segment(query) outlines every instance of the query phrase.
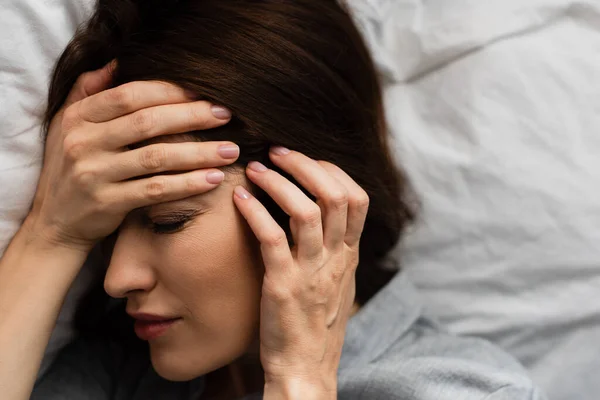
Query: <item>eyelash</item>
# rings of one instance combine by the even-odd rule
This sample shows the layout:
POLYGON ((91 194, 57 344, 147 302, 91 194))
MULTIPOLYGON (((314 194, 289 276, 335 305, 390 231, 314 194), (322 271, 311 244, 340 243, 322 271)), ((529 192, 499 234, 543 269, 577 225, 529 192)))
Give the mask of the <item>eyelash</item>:
POLYGON ((152 223, 152 229, 154 233, 159 234, 166 234, 175 233, 181 230, 186 222, 186 219, 181 221, 173 222, 162 224, 156 223, 152 223))
POLYGON ((146 227, 152 230, 153 233, 158 234, 171 234, 176 233, 182 230, 187 222, 188 222, 201 213, 197 210, 181 210, 181 211, 166 215, 158 216, 154 217, 160 222, 155 222, 147 213, 140 214, 141 219, 140 222, 146 227))

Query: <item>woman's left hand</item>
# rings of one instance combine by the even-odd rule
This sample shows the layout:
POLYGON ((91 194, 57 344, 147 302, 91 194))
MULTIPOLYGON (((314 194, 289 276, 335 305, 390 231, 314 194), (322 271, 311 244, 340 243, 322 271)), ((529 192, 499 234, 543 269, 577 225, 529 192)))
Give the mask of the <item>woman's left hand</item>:
POLYGON ((315 203, 286 178, 256 162, 250 163, 247 172, 249 179, 272 197, 289 216, 294 245, 291 249, 283 229, 279 226, 260 202, 240 186, 235 189, 235 203, 260 242, 265 271, 262 291, 260 333, 260 356, 265 375, 265 399, 273 398, 332 399, 337 399, 337 373, 347 324, 355 298, 355 272, 359 258, 359 243, 368 208, 369 199, 365 191, 338 167, 326 162, 313 160, 300 153, 275 147, 269 154, 274 164, 290 174, 317 199, 315 203))

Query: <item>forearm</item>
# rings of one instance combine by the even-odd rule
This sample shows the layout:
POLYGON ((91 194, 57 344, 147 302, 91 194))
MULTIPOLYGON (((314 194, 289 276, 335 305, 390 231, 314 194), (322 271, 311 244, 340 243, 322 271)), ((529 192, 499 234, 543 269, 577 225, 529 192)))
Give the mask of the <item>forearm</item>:
POLYGON ((84 252, 71 250, 63 247, 53 246, 32 234, 26 223, 16 235, 0 261, 0 391, 3 399, 12 400, 29 399, 44 353, 64 299, 70 287, 86 257, 84 252))

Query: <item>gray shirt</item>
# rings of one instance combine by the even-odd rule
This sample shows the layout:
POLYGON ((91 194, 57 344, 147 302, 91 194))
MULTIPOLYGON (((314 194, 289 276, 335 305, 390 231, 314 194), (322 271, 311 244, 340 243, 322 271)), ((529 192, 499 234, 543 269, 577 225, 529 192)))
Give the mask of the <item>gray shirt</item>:
MULTIPOLYGON (((486 341, 477 338, 452 336, 435 323, 424 317, 418 294, 404 274, 400 274, 375 296, 349 321, 338 376, 339 400, 546 400, 545 396, 532 383, 524 370, 512 357, 486 341)), ((62 351, 50 369, 37 383, 31 398, 35 400, 83 399, 96 400, 144 400, 159 399, 182 400, 203 400, 204 381, 202 377, 190 382, 176 383, 163 380, 152 370, 148 355, 130 352, 114 343, 77 340, 62 351)), ((258 393, 245 399, 261 399, 258 393)))

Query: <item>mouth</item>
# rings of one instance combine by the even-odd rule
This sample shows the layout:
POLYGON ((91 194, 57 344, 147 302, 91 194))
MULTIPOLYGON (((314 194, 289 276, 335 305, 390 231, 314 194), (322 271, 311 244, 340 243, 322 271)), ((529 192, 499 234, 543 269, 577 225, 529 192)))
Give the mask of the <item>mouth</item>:
POLYGON ((181 320, 181 318, 172 318, 146 314, 129 314, 135 319, 134 330, 136 334, 141 340, 148 341, 154 340, 165 335, 174 324, 181 320))

